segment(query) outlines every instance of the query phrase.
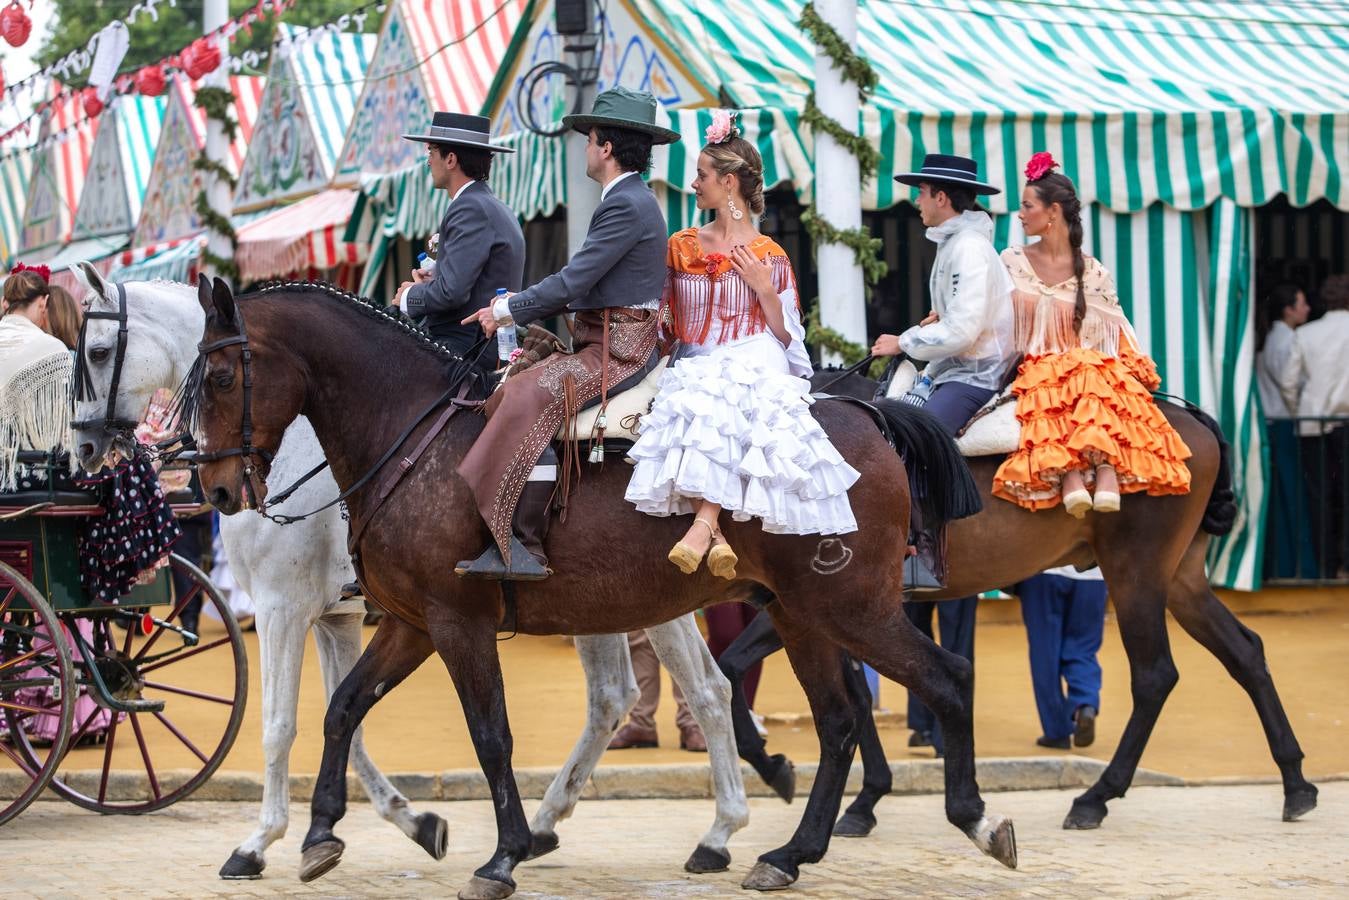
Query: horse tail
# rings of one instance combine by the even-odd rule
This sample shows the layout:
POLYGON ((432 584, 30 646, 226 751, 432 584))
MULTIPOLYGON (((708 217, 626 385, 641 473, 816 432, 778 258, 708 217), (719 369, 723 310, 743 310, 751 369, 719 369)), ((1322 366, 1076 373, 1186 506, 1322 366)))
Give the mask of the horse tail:
POLYGON ((1239 511, 1233 481, 1231 458, 1231 446, 1218 422, 1197 406, 1190 404, 1186 407, 1192 415, 1213 434, 1219 445, 1220 460, 1215 482, 1207 504, 1201 526, 1204 531, 1213 536, 1225 536, 1232 531, 1239 511))
POLYGON ((903 461, 908 475, 911 502, 918 506, 925 527, 936 529, 950 521, 975 515, 982 510, 982 498, 972 475, 954 440, 935 417, 918 407, 896 400, 880 400, 871 404, 883 419, 890 441, 903 461))

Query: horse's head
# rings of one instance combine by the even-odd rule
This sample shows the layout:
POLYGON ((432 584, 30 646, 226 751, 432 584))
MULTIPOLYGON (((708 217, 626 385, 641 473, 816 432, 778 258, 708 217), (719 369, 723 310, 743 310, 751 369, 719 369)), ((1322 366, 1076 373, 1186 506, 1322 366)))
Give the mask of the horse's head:
POLYGON ((304 374, 285 350, 286 335, 270 332, 264 315, 259 315, 246 328, 242 312, 227 284, 218 278, 211 282, 203 275, 198 284, 198 298, 206 316, 198 361, 185 389, 185 410, 198 446, 198 473, 206 498, 224 514, 232 514, 250 505, 261 508, 267 493, 266 478, 287 426, 301 413, 305 395, 304 374))
MULTIPOLYGON (((184 373, 182 338, 172 333, 173 324, 183 316, 156 305, 150 309, 154 293, 182 293, 182 288, 168 284, 131 283, 119 285, 107 281, 91 264, 81 262, 74 271, 87 288, 83 297, 85 316, 78 348, 76 401, 74 405, 74 446, 78 461, 88 471, 96 471, 109 463, 113 450, 129 456, 134 448, 134 428, 157 388, 174 386, 184 373)), ((177 309, 196 310, 180 302, 177 309)))

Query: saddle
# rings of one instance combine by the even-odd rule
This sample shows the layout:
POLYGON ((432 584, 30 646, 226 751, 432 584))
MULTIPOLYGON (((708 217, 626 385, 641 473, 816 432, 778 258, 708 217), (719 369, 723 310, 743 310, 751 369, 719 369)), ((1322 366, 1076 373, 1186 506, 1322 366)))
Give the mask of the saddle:
MULTIPOLYGON (((604 411, 606 418, 606 438, 635 442, 638 438, 638 430, 641 416, 648 412, 658 392, 660 380, 668 364, 668 357, 662 357, 650 371, 646 373, 632 386, 610 396, 604 411)), ((598 433, 598 418, 602 410, 597 399, 580 411, 571 422, 564 422, 556 437, 557 441, 587 441, 598 433)))
MULTIPOLYGON (((1016 399, 1006 387, 982 406, 956 436, 956 445, 964 457, 974 457, 1012 454, 1016 449, 1020 434, 1020 423, 1016 416, 1016 399)), ((900 399, 911 389, 917 378, 917 369, 907 358, 897 368, 886 390, 885 399, 900 399)))

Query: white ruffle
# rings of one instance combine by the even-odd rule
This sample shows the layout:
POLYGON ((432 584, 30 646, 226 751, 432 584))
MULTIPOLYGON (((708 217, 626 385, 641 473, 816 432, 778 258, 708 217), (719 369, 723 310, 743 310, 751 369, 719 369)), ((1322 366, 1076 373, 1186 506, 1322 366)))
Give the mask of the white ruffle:
POLYGON ((846 494, 860 474, 844 460, 810 412, 809 382, 787 374, 780 343, 757 337, 707 353, 683 358, 665 371, 653 409, 640 419, 640 436, 628 455, 635 466, 625 497, 641 512, 661 516, 693 513, 696 501, 709 500, 722 506, 738 522, 760 517, 765 532, 780 534, 843 534, 858 529, 846 494))

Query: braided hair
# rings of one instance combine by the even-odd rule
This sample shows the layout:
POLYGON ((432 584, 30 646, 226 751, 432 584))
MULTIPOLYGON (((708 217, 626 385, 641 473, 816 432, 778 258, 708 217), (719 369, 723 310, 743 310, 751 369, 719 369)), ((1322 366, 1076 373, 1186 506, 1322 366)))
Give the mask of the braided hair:
POLYGON ((1072 180, 1065 175, 1051 169, 1027 183, 1034 188, 1039 199, 1046 207, 1058 203, 1068 228, 1069 242, 1073 252, 1073 269, 1076 280, 1076 295, 1073 322, 1074 332, 1079 334, 1086 311, 1085 289, 1084 284, 1085 260, 1082 250, 1083 230, 1081 219, 1081 203, 1072 180))

